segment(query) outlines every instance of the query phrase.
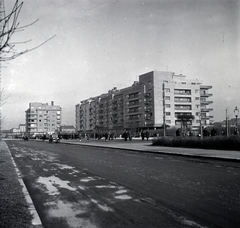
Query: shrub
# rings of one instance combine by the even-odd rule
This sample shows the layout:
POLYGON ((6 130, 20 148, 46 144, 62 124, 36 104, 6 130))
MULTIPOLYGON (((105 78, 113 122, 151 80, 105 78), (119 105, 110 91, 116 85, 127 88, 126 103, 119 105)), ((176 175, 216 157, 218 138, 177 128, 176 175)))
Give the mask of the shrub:
POLYGON ((232 136, 228 137, 224 136, 216 136, 212 137, 205 137, 202 139, 198 137, 161 137, 154 140, 153 139, 152 145, 155 146, 165 146, 175 147, 196 148, 208 149, 229 150, 240 150, 240 137, 238 136, 232 136))

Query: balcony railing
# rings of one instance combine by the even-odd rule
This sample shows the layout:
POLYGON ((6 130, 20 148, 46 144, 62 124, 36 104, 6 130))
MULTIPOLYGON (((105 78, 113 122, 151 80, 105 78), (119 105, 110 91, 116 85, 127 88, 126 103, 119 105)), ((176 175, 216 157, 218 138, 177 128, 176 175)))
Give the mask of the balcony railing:
POLYGON ((200 93, 200 97, 209 97, 213 95, 214 94, 208 93, 200 93))

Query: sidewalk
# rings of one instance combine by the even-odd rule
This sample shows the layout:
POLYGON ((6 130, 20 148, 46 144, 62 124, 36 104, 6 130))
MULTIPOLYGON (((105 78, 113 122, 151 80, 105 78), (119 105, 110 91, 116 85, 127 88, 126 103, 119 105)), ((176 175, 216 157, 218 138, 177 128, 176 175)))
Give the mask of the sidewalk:
POLYGON ((120 138, 112 140, 106 141, 104 139, 98 140, 87 140, 85 139, 81 141, 77 140, 61 140, 61 143, 68 144, 83 145, 88 146, 101 147, 114 148, 118 149, 138 151, 152 153, 157 153, 173 155, 178 155, 199 158, 221 159, 235 161, 240 161, 240 151, 220 150, 210 150, 204 149, 188 148, 170 147, 152 146, 151 140, 147 141, 147 140, 134 139, 131 141, 124 141, 124 139, 118 139, 120 138))
POLYGON ((20 173, 14 161, 7 145, 3 140, 0 143, 0 196, 0 227, 10 227, 41 228, 43 227, 37 212, 20 174, 20 173))

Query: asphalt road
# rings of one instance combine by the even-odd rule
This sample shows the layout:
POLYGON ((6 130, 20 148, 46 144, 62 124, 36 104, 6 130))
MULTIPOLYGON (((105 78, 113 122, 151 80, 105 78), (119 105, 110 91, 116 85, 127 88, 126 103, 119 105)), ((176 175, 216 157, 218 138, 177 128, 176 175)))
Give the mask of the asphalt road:
POLYGON ((7 143, 16 163, 22 174, 25 183, 28 189, 45 228, 52 227, 141 227, 240 227, 240 163, 213 160, 188 158, 179 156, 172 156, 103 148, 96 148, 76 145, 50 144, 46 142, 27 141, 8 141, 7 143))

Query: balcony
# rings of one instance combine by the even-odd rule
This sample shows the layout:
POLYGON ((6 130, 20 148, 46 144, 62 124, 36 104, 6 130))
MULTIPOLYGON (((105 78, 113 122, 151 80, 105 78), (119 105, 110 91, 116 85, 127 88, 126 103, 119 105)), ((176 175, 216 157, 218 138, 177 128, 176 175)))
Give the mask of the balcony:
POLYGON ((137 94, 133 94, 135 95, 129 95, 128 99, 135 99, 139 97, 139 95, 137 94))
POLYGON ((212 101, 200 101, 200 104, 209 105, 207 104, 212 104, 214 102, 212 101))
POLYGON ((208 93, 200 93, 200 97, 209 97, 213 95, 214 94, 208 93))
POLYGON ((201 112, 208 112, 213 111, 213 108, 201 108, 201 112))
POLYGON ((151 97, 151 94, 149 93, 145 93, 144 96, 147 97, 151 97))
POLYGON ((135 103, 132 103, 128 104, 127 108, 128 107, 139 106, 139 102, 135 103))
POLYGON ((191 103, 191 100, 190 99, 176 100, 175 98, 174 102, 177 103, 191 103))

